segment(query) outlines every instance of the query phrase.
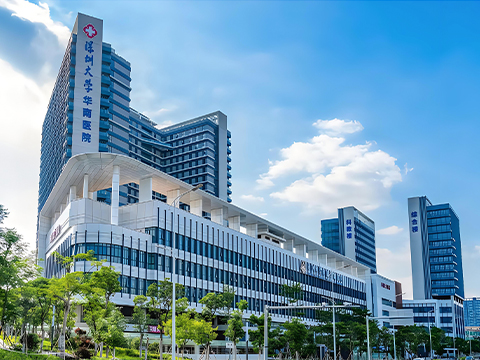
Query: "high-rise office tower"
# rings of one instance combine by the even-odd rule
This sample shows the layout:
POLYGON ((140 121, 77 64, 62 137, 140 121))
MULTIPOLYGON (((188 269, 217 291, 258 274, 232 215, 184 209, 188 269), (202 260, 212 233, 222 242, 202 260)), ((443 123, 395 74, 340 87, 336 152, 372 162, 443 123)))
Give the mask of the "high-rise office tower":
POLYGON ((474 327, 480 327, 480 299, 473 297, 475 298, 467 299, 465 300, 463 306, 464 304, 464 312, 465 326, 474 327))
POLYGON ((351 206, 338 209, 338 218, 323 220, 321 222, 321 231, 322 245, 360 263, 369 267, 376 274, 376 258, 375 235, 375 223, 364 214, 354 207, 351 206))
MULTIPOLYGON (((110 44, 103 42, 103 21, 83 14, 78 14, 55 84, 43 125, 42 135, 38 211, 42 209, 65 164, 72 156, 83 153, 106 152, 121 154, 131 157, 193 185, 202 183, 205 191, 226 201, 231 202, 230 133, 227 129, 227 116, 218 111, 159 130, 153 121, 130 107, 130 79, 131 68, 130 63, 117 54, 110 44)), ((121 205, 138 201, 138 184, 124 184, 121 188, 119 201, 121 205)), ((110 189, 104 189, 91 195, 110 204, 110 189)), ((151 196, 163 200, 165 195, 156 193, 151 196)))
POLYGON ((413 296, 415 300, 454 296, 458 296, 464 300, 464 288, 460 231, 459 218, 449 203, 433 205, 426 196, 409 198, 408 201, 409 223, 413 289, 413 296))

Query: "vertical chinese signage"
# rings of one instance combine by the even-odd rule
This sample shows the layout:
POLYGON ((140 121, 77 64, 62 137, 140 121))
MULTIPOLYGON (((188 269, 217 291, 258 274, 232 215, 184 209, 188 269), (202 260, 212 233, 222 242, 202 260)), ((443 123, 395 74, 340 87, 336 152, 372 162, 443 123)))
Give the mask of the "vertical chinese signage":
POLYGON ((74 103, 73 124, 72 151, 72 156, 80 153, 99 152, 100 100, 101 102, 101 85, 102 51, 103 25, 102 20, 79 13, 74 30, 77 34, 75 73, 74 103))
POLYGON ((414 233, 418 232, 418 212, 416 211, 412 211, 410 215, 411 223, 411 229, 412 233, 414 233))

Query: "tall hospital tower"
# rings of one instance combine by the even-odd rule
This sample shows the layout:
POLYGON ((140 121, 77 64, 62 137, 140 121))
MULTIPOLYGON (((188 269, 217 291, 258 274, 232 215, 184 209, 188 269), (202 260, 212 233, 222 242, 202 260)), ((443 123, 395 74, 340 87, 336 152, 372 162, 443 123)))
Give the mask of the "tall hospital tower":
MULTIPOLYGON (((227 116, 218 111, 160 129, 146 116, 130 107, 131 79, 131 67, 129 62, 117 54, 110 44, 103 42, 103 20, 82 14, 78 14, 53 90, 43 125, 42 132, 38 212, 42 209, 68 160, 75 155, 84 153, 105 152, 126 155, 192 185, 203 184, 203 190, 231 203, 230 133, 227 129, 227 116)), ((121 186, 119 201, 120 205, 138 202, 138 184, 132 183, 121 186)), ((103 189, 92 194, 98 201, 111 202, 111 189, 103 189)), ((164 200, 164 194, 153 193, 152 198, 164 200)))

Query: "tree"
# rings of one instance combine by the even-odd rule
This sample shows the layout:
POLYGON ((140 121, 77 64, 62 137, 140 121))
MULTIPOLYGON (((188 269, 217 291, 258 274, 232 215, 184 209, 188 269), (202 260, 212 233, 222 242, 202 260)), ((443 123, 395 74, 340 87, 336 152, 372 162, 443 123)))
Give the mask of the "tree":
POLYGON ((193 337, 192 339, 197 345, 205 347, 206 360, 209 360, 209 351, 211 342, 217 338, 217 334, 218 326, 215 328, 213 328, 212 323, 206 321, 202 319, 196 319, 193 324, 193 337))
POLYGON ((237 309, 233 311, 228 322, 227 330, 225 331, 225 335, 233 342, 234 346, 233 351, 234 355, 234 359, 236 360, 236 353, 237 355, 236 345, 240 339, 245 336, 245 332, 243 329, 243 315, 244 311, 248 308, 248 303, 246 300, 242 300, 237 303, 237 309))
POLYGON ((300 300, 303 299, 303 295, 304 293, 302 287, 303 286, 299 283, 293 284, 295 285, 282 284, 280 290, 280 295, 285 297, 290 304, 294 304, 300 300))
POLYGON ((66 274, 61 278, 53 278, 48 293, 50 297, 59 299, 63 305, 63 320, 59 344, 59 350, 65 351, 65 335, 67 326, 68 316, 71 310, 73 301, 75 296, 88 291, 89 285, 85 283, 85 274, 81 271, 71 273, 70 271, 75 261, 81 259, 90 261, 95 260, 93 257, 93 251, 89 251, 88 253, 79 254, 69 257, 64 257, 55 251, 54 255, 58 262, 65 268, 66 274))
MULTIPOLYGON (((157 327, 160 331, 159 351, 161 360, 163 357, 163 334, 165 330, 165 326, 168 320, 171 316, 172 301, 173 293, 173 285, 169 278, 166 278, 158 283, 154 283, 149 286, 147 290, 147 295, 150 299, 148 303, 148 308, 152 314, 154 312, 157 322, 157 327)), ((184 293, 184 287, 180 284, 176 284, 176 291, 175 298, 178 299, 183 297, 184 293)), ((177 313, 185 310, 184 303, 182 303, 180 308, 176 309, 177 313)), ((186 302, 188 307, 188 299, 186 302)), ((178 302, 176 304, 178 308, 178 302)))
POLYGON ((36 305, 34 309, 34 317, 40 325, 41 329, 41 343, 40 348, 42 351, 45 335, 44 324, 51 318, 52 298, 48 293, 48 289, 50 284, 50 280, 42 277, 40 277, 30 282, 29 284, 33 290, 33 293, 35 300, 36 305))
POLYGON ((91 276, 90 282, 91 286, 96 288, 101 289, 104 294, 105 304, 105 310, 108 306, 109 302, 111 298, 115 293, 120 292, 122 288, 118 279, 121 272, 116 272, 112 266, 101 266, 100 269, 93 273, 91 276))
MULTIPOLYGON (((285 300, 289 302, 292 305, 296 304, 299 300, 303 299, 304 293, 302 287, 303 286, 299 283, 293 284, 295 285, 282 284, 280 288, 280 295, 285 297, 285 300)), ((304 312, 295 309, 290 312, 294 316, 300 316, 304 315, 304 312)))
MULTIPOLYGON (((263 350, 264 342, 264 313, 259 317, 252 314, 249 319, 249 322, 256 326, 258 330, 249 330, 249 339, 253 346, 254 350, 258 352, 259 360, 261 359, 261 354, 263 350)), ((286 342, 281 330, 279 327, 271 329, 271 325, 272 321, 270 315, 267 322, 268 334, 268 342, 269 356, 273 356, 275 352, 285 347, 286 342)))
MULTIPOLYGON (((126 322, 124 317, 120 310, 115 307, 110 311, 109 316, 105 320, 106 327, 106 331, 104 341, 109 348, 113 349, 113 358, 115 358, 115 347, 126 347, 127 343, 124 334, 126 327, 126 322)), ((108 350, 107 352, 107 359, 108 357, 108 350)))
MULTIPOLYGON (((175 341, 177 345, 182 351, 182 359, 184 356, 184 347, 189 340, 193 340, 195 337, 195 330, 194 326, 195 320, 193 317, 195 315, 191 312, 187 312, 176 316, 176 320, 175 324, 176 334, 175 341)), ((172 321, 171 319, 166 322, 166 334, 172 337, 172 321)))
POLYGON ((295 352, 296 358, 298 360, 299 356, 307 356, 312 354, 315 350, 315 345, 313 341, 313 332, 308 330, 305 324, 304 324, 297 318, 293 318, 292 320, 284 323, 285 330, 284 334, 290 350, 295 352), (313 351, 311 350, 313 345, 313 351))
POLYGON ((0 326, 4 326, 7 320, 9 310, 13 310, 11 301, 12 290, 19 288, 28 281, 38 276, 40 271, 33 261, 33 257, 26 256, 24 250, 26 246, 22 241, 21 237, 14 229, 0 229, 0 299, 2 307, 2 312, 0 320, 0 326))
POLYGON ((414 326, 406 326, 402 327, 397 331, 396 335, 397 345, 401 350, 406 352, 417 357, 418 353, 418 349, 419 345, 427 343, 429 336, 428 331, 424 327, 414 326))
POLYGON ((143 339, 144 335, 148 328, 148 324, 150 323, 150 317, 146 310, 148 298, 142 295, 139 295, 134 298, 134 302, 135 306, 133 312, 133 317, 134 329, 139 332, 140 336, 139 355, 140 359, 142 357, 142 353, 143 339))
POLYGON ((83 294, 86 301, 84 308, 85 310, 85 320, 92 331, 92 335, 96 344, 95 349, 95 355, 97 350, 97 343, 100 342, 100 350, 102 356, 103 354, 103 342, 101 338, 106 336, 107 329, 105 323, 101 320, 109 317, 115 306, 111 306, 110 299, 116 293, 121 291, 121 287, 118 278, 120 273, 115 271, 112 266, 103 266, 101 262, 94 262, 94 266, 97 266, 97 271, 86 277, 85 282, 86 285, 83 290, 83 294))
POLYGON ((199 302, 203 305, 202 315, 206 321, 212 322, 218 316, 229 316, 230 309, 235 297, 235 294, 232 287, 224 284, 222 293, 209 293, 204 296, 199 302))

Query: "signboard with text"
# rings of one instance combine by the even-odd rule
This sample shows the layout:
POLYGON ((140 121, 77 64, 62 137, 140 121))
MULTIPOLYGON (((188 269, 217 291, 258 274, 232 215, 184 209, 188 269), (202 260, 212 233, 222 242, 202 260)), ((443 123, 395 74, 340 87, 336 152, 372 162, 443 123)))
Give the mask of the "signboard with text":
POLYGON ((75 72, 74 104, 73 119, 72 152, 72 156, 80 153, 99 152, 99 134, 101 90, 102 48, 103 32, 103 20, 95 18, 79 13, 77 19, 74 30, 77 34, 75 72))

